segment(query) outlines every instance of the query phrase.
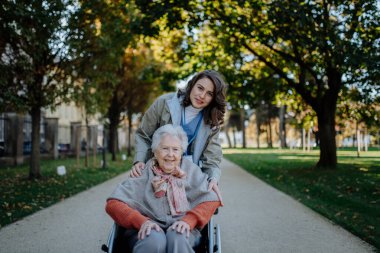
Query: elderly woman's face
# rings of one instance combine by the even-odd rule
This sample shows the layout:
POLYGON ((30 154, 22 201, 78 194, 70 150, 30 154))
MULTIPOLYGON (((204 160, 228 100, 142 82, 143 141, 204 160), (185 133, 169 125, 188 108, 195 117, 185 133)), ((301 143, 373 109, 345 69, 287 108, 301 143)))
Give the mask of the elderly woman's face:
POLYGON ((181 142, 177 137, 169 135, 164 135, 161 140, 159 145, 154 153, 154 155, 156 158, 161 169, 166 173, 172 173, 176 167, 180 165, 181 158, 182 154, 181 142))

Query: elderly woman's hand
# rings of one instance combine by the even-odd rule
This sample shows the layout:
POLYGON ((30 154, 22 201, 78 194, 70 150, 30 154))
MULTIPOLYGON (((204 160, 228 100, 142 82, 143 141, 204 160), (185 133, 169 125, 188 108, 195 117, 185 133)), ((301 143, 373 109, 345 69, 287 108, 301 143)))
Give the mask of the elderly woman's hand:
POLYGON ((213 190, 217 195, 221 203, 221 206, 225 206, 224 205, 220 191, 218 187, 218 183, 216 179, 212 178, 209 182, 208 189, 208 191, 213 190))
POLYGON ((174 230, 175 230, 179 233, 184 234, 182 233, 186 233, 186 237, 189 238, 190 234, 190 225, 187 223, 183 221, 176 221, 168 228, 174 230))
POLYGON ((144 169, 145 163, 141 162, 137 162, 137 163, 133 165, 131 170, 130 175, 132 178, 136 177, 140 177, 142 175, 141 172, 144 169))
POLYGON ((161 227, 157 224, 154 222, 150 220, 146 220, 148 221, 144 222, 140 229, 138 233, 138 239, 141 240, 145 238, 145 236, 149 236, 150 233, 152 229, 155 229, 157 232, 162 231, 161 227))

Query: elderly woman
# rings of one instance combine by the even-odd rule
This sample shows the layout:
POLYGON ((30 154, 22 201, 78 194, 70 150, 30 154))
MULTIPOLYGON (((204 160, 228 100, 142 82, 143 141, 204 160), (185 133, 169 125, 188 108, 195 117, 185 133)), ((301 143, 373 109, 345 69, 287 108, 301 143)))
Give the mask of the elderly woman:
POLYGON ((179 253, 194 252, 193 248, 201 236, 199 230, 205 226, 215 211, 221 204, 217 193, 208 190, 207 176, 193 163, 187 159, 182 159, 183 154, 187 147, 187 136, 181 127, 168 124, 157 129, 152 138, 152 149, 154 157, 147 162, 141 176, 134 178, 129 178, 118 186, 111 196, 107 199, 106 211, 119 225, 127 229, 127 238, 134 253, 161 252, 179 253))

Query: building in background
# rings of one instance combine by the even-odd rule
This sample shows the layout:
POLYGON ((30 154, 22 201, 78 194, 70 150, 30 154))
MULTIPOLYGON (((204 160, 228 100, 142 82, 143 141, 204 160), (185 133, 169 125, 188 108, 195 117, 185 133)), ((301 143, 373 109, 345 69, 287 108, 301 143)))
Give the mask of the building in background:
MULTIPOLYGON (((101 115, 97 114, 89 118, 88 127, 86 125, 85 115, 82 108, 75 105, 76 104, 73 102, 57 106, 54 110, 42 110, 41 116, 40 139, 40 145, 41 157, 48 157, 57 158, 60 156, 74 155, 79 150, 82 154, 88 144, 90 149, 99 151, 103 148, 104 122, 101 115)), ((31 138, 32 126, 31 117, 27 114, 18 114, 14 112, 4 112, 0 114, 0 164, 16 165, 25 163, 28 159, 31 152, 31 138)), ((131 133, 129 138, 128 120, 124 119, 120 124, 118 131, 118 144, 119 150, 127 148, 130 140, 132 148, 134 145, 134 134, 136 126, 139 124, 139 115, 134 115, 132 125, 131 133)))

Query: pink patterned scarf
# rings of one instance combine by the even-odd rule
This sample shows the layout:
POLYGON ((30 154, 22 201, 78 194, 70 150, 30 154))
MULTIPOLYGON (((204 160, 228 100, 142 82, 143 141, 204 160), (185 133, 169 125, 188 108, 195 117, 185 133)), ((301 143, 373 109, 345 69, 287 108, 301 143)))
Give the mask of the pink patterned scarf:
POLYGON ((160 198, 166 195, 169 203, 170 211, 172 215, 178 215, 183 213, 189 210, 190 208, 189 202, 188 202, 185 190, 185 181, 186 173, 178 167, 170 174, 166 174, 162 169, 158 167, 157 163, 153 163, 152 170, 155 175, 152 180, 153 191, 156 198, 160 198))

